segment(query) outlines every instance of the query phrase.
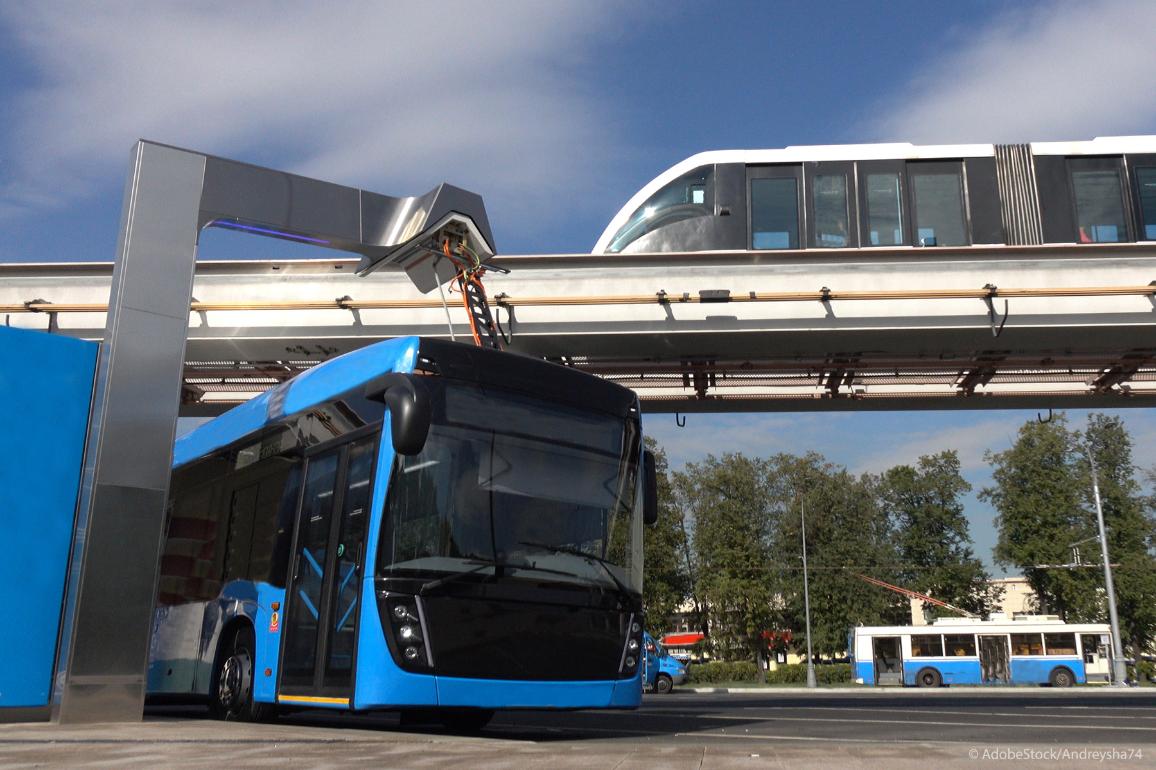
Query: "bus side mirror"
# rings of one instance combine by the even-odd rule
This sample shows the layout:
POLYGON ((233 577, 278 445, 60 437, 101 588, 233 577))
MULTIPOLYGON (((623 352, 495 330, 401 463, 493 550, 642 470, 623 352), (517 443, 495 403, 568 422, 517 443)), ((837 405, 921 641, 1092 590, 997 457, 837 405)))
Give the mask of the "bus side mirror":
POLYGON ((420 454, 426 442, 431 422, 431 407, 428 392, 418 378, 408 374, 388 373, 371 380, 365 387, 364 395, 367 399, 384 403, 388 407, 391 418, 391 435, 394 450, 400 454, 410 456, 420 454))
POLYGON ((657 490, 657 480, 655 458, 653 453, 648 450, 643 450, 643 521, 647 526, 656 524, 658 519, 657 490))

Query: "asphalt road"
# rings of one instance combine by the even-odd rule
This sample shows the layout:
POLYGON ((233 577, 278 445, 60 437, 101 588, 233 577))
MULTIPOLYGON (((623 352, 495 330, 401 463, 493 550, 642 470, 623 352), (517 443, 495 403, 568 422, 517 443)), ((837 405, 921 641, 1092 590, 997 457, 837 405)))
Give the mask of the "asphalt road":
POLYGON ((1027 688, 1010 690, 903 690, 761 691, 752 693, 647 695, 642 708, 634 712, 503 712, 479 735, 453 735, 438 727, 402 727, 395 713, 350 715, 322 712, 297 712, 271 725, 224 724, 204 718, 198 708, 150 708, 143 724, 75 727, 0 724, 0 767, 99 765, 121 767, 189 766, 278 767, 335 767, 348 766, 520 768, 740 767, 851 768, 1060 767, 1156 767, 1156 689, 1119 691, 1078 688, 1063 690, 1027 688))

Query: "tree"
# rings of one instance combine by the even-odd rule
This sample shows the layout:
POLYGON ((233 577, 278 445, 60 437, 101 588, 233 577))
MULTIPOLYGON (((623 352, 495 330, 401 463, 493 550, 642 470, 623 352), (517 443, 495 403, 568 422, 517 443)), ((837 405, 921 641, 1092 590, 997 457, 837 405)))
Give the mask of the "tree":
POLYGON ((1085 480, 1085 506, 1092 512, 1094 504, 1090 475, 1090 464, 1084 460, 1089 455, 1095 458, 1111 563, 1119 565, 1112 569, 1122 642, 1131 647, 1133 657, 1147 650, 1156 636, 1156 558, 1152 555, 1156 542, 1156 522, 1135 478, 1136 469, 1132 461, 1132 442, 1121 420, 1101 414, 1091 414, 1082 437, 1083 454, 1079 459, 1079 467, 1085 480))
POLYGON ((1095 620, 1100 616, 1097 589, 1102 582, 1088 570, 1057 569, 1049 566, 1067 564, 1071 559, 1070 545, 1094 534, 1084 502, 1081 475, 1073 460, 1078 450, 1076 436, 1068 429, 1065 415, 1059 414, 1046 423, 1028 421, 1019 429, 1017 439, 1010 449, 999 453, 987 453, 986 459, 993 464, 995 486, 983 489, 979 498, 989 501, 997 511, 996 525, 999 535, 993 555, 998 563, 1019 568, 1037 595, 1041 611, 1058 613, 1072 622, 1095 620))
MULTIPOLYGON (((950 450, 919 458, 916 467, 905 465, 896 466, 882 474, 879 484, 880 499, 896 536, 898 550, 900 585, 932 596, 983 617, 997 606, 1001 591, 990 584, 990 576, 974 553, 961 497, 972 488, 962 476, 957 452, 950 450)), ((924 601, 923 612, 935 616, 953 616, 957 614, 924 601)))
POLYGON ((676 482, 694 522, 694 549, 697 565, 697 592, 709 617, 709 635, 712 651, 720 657, 757 659, 766 648, 763 632, 771 628, 771 613, 775 590, 768 549, 769 542, 765 461, 738 454, 728 454, 720 458, 709 456, 701 462, 688 464, 684 471, 676 475, 676 482))
POLYGON ((1130 439, 1120 419, 1093 413, 1083 434, 1069 430, 1062 415, 1047 423, 1029 422, 1021 427, 1016 443, 1008 451, 988 456, 995 465, 995 487, 984 490, 981 496, 991 501, 998 511, 999 540, 995 555, 1002 563, 1020 567, 1041 600, 1042 609, 1058 612, 1070 622, 1107 620, 1106 595, 1101 568, 1065 569, 1072 558, 1071 544, 1083 543, 1084 563, 1101 564, 1089 456, 1095 457, 1108 540, 1109 556, 1112 562, 1122 638, 1135 652, 1145 649, 1156 636, 1156 560, 1153 556, 1156 528, 1150 504, 1142 497, 1135 476, 1130 439))
POLYGON ((819 655, 837 656, 846 652, 848 632, 857 625, 903 622, 906 604, 897 595, 868 585, 856 576, 856 572, 893 582, 896 557, 886 516, 878 504, 873 480, 867 476, 856 478, 841 467, 830 464, 816 452, 800 457, 781 453, 770 460, 773 530, 772 554, 779 577, 780 598, 778 625, 792 630, 797 651, 806 649, 802 556, 801 506, 805 508, 813 651, 819 655))
POLYGON ((691 593, 689 565, 686 558, 688 548, 687 533, 682 511, 676 503, 665 452, 648 436, 647 446, 655 455, 657 475, 658 521, 644 531, 644 565, 643 596, 647 625, 652 634, 659 635, 667 629, 665 621, 679 609, 691 593))

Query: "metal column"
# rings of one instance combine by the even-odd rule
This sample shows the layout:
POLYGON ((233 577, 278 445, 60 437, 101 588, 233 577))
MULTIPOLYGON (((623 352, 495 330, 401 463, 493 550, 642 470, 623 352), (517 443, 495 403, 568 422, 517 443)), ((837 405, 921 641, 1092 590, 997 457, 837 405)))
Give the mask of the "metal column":
POLYGON ((146 660, 155 590, 156 572, 180 393, 205 162, 204 156, 139 141, 132 153, 131 172, 126 187, 105 338, 100 353, 64 615, 52 716, 62 722, 139 720, 143 707, 146 660))
POLYGON ((481 197, 444 183, 423 196, 396 198, 141 140, 132 150, 104 341, 100 352, 63 614, 53 697, 53 719, 64 722, 140 720, 143 708, 149 642, 182 377, 198 236, 202 227, 217 226, 351 251, 363 255, 362 273, 390 264, 401 267, 424 292, 453 276, 439 269, 430 254, 439 254, 443 238, 464 245, 486 258, 493 254, 492 238, 481 197))

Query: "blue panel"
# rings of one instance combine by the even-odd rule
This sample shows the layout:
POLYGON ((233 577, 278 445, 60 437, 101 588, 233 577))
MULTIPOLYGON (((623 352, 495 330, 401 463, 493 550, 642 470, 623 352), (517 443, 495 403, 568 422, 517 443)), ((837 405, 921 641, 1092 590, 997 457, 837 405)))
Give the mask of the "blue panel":
POLYGON ((932 668, 938 671, 944 684, 969 685, 977 685, 981 683, 980 677, 981 673, 978 658, 956 657, 942 657, 923 659, 909 659, 904 662, 904 681, 905 685, 913 686, 917 684, 916 677, 920 671, 926 668, 932 668))
POLYGON ((857 661, 855 665, 854 679, 862 679, 863 684, 873 686, 875 677, 873 662, 865 662, 857 661))
POLYGON ((310 408, 350 390, 386 372, 411 372, 415 364, 420 342, 419 338, 407 337, 377 343, 346 354, 304 372, 286 383, 258 396, 194 430, 177 440, 174 447, 174 467, 180 466, 253 433, 275 420, 310 408))
POLYGON ((257 584, 257 607, 254 621, 256 644, 256 659, 254 663, 254 700, 260 702, 274 702, 276 698, 276 684, 278 680, 281 631, 284 625, 285 590, 262 582, 257 584), (274 624, 274 612, 271 606, 275 601, 280 604, 280 610, 276 612, 276 621, 274 624))
MULTIPOLYGON (((468 706, 484 708, 604 708, 613 705, 628 707, 638 704, 629 700, 629 691, 617 694, 616 681, 557 681, 553 682, 497 680, 441 677, 437 677, 438 703, 442 706, 468 706), (613 704, 612 700, 616 695, 625 702, 613 704)), ((640 682, 639 678, 635 677, 631 682, 640 682)))
MULTIPOLYGON (((353 707, 359 709, 403 705, 437 705, 437 691, 434 675, 404 672, 394 662, 386 644, 382 623, 375 600, 368 599, 362 603, 358 624, 358 642, 353 707)), ((373 572, 367 567, 362 586, 362 597, 374 597, 373 572)), ((376 540, 367 540, 370 544, 376 540)))
POLYGON ((1081 683, 1085 681, 1083 666, 1078 656, 1019 657, 1011 656, 1011 675, 1013 684, 1041 684, 1048 683, 1052 671, 1056 668, 1063 667, 1071 671, 1076 676, 1076 681, 1081 683))
POLYGON ((48 705, 54 665, 65 576, 68 562, 98 348, 96 344, 43 333, 0 327, 0 402, 4 407, 4 425, 0 450, 0 596, 8 624, 20 621, 19 633, 0 633, 0 678, 0 707, 31 707, 48 705))

